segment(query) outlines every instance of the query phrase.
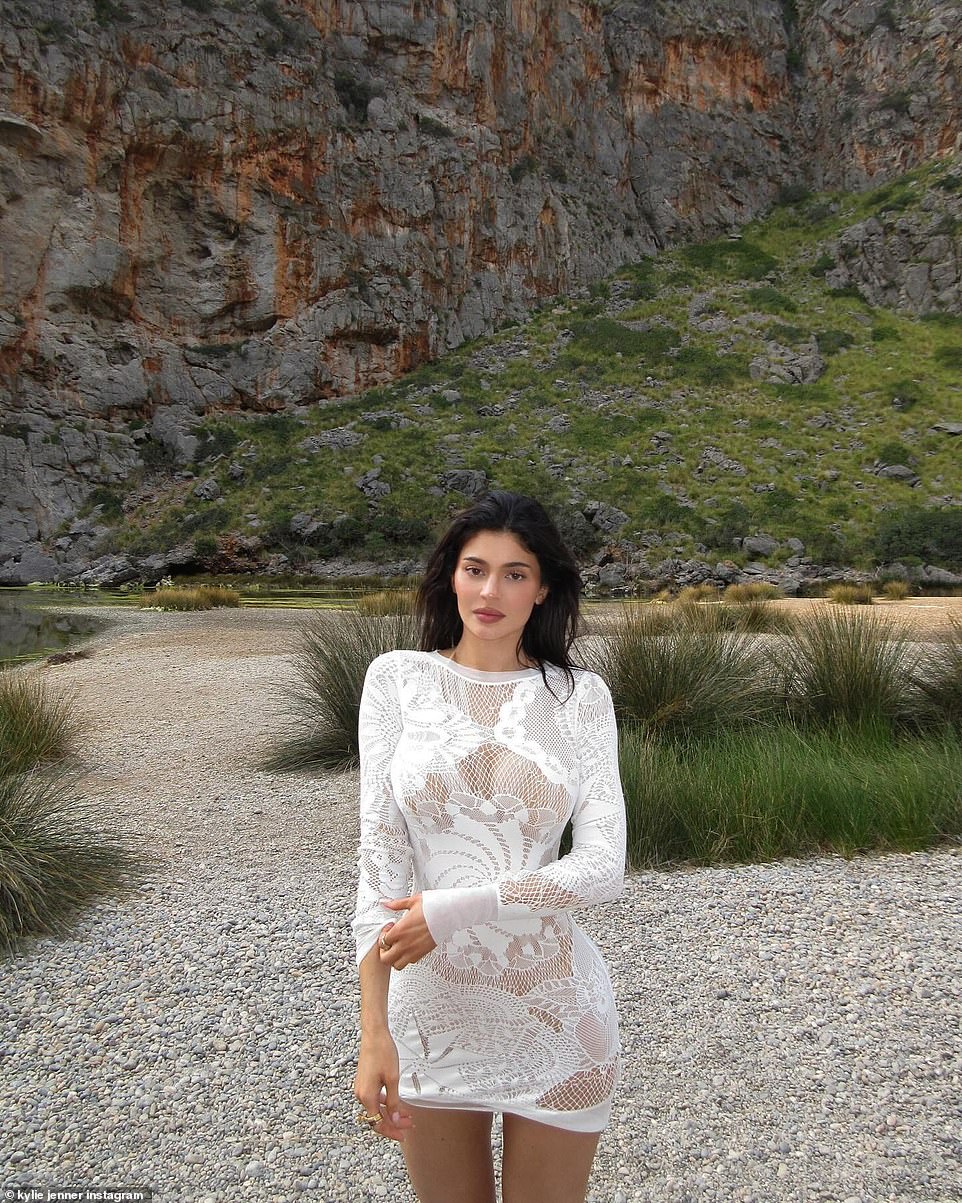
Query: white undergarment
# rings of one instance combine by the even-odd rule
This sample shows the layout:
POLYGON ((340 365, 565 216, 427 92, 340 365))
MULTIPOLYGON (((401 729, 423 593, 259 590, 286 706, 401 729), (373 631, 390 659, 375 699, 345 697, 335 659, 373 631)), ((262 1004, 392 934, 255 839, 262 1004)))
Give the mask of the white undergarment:
POLYGON ((607 1123, 620 1065, 617 1019, 609 977, 597 949, 573 921, 572 910, 616 899, 623 887, 626 819, 618 769, 617 737, 610 693, 599 676, 576 669, 574 693, 560 670, 548 667, 549 690, 537 668, 497 674, 461 667, 438 653, 396 651, 377 658, 368 670, 361 707, 361 834, 355 932, 359 964, 385 924, 400 917, 378 903, 422 891, 425 917, 439 946, 419 962, 391 975, 388 1024, 401 1058, 401 1097, 415 1105, 509 1112, 571 1130, 600 1131, 607 1123), (573 850, 558 860, 559 841, 569 817, 573 826, 573 850))

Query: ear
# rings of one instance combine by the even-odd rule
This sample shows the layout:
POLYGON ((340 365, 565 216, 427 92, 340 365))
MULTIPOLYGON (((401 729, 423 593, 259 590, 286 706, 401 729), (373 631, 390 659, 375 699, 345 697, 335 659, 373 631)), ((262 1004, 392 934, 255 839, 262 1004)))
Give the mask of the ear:
POLYGON ((535 605, 541 605, 544 601, 549 593, 549 589, 547 586, 543 586, 539 591, 535 599, 535 605))

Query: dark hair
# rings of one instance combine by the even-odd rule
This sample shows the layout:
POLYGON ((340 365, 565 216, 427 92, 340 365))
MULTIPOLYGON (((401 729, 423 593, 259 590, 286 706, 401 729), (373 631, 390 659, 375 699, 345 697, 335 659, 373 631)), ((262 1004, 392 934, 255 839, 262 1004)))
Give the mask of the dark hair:
POLYGON ((573 689, 571 648, 578 631, 581 578, 573 556, 562 540, 555 524, 539 501, 521 494, 497 490, 489 492, 455 517, 430 557, 416 599, 416 613, 421 623, 420 650, 432 651, 456 646, 464 630, 452 581, 464 543, 481 531, 509 532, 538 560, 542 583, 549 588, 543 603, 535 607, 521 635, 520 646, 527 658, 539 666, 546 684, 545 664, 552 664, 562 669, 573 689))

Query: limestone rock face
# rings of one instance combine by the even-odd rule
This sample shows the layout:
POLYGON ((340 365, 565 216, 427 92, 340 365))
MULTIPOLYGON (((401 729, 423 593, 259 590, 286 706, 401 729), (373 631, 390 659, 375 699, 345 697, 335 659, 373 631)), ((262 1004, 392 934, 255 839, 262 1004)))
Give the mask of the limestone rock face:
MULTIPOLYGON (((610 4, 578 0, 263 0, 149 5, 143 0, 0 0, 0 549, 8 577, 26 548, 52 535, 97 486, 122 480, 151 453, 183 467, 197 450, 192 427, 208 411, 235 408, 269 411, 370 387, 517 316, 539 299, 588 282, 673 240, 728 231, 764 210, 787 182, 853 187, 959 145, 958 8, 948 0, 902 10, 880 0, 799 2, 796 24, 776 0, 610 4)), ((904 294, 940 298, 947 288, 940 254, 925 282, 905 283, 904 294)))
POLYGON ((854 287, 874 306, 895 308, 916 314, 938 311, 962 314, 962 195, 927 193, 921 210, 903 214, 895 210, 853 225, 837 239, 835 246, 836 266, 826 274, 826 281, 833 288, 854 287))

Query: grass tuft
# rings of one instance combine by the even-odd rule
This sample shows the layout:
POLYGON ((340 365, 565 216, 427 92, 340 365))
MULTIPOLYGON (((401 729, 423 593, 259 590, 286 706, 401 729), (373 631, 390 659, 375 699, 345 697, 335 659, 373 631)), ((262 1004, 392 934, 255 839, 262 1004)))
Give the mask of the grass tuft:
POLYGON ((288 772, 318 769, 347 769, 358 765, 358 712, 365 674, 372 659, 386 651, 416 647, 418 626, 411 613, 393 613, 380 618, 352 612, 327 612, 313 616, 303 630, 294 661, 296 681, 281 688, 285 699, 286 723, 262 762, 267 771, 288 772))
POLYGON ((25 936, 67 934, 79 909, 99 898, 128 895, 142 882, 151 860, 126 837, 104 830, 103 817, 96 803, 75 796, 71 778, 61 772, 3 774, 0 778, 0 952, 10 954, 25 936))
POLYGON ((83 724, 64 695, 52 696, 43 683, 20 674, 0 674, 0 955, 10 954, 26 936, 66 933, 79 908, 99 897, 126 895, 143 879, 151 861, 133 841, 105 830, 97 805, 76 796, 73 779, 64 766, 74 749, 83 724))
POLYGON ((170 611, 196 611, 227 607, 239 607, 241 602, 239 593, 230 588, 219 586, 208 586, 190 587, 172 586, 158 588, 152 593, 144 593, 138 601, 141 606, 170 611))
POLYGON ((39 766, 64 760, 74 751, 83 725, 66 696, 52 694, 42 681, 20 673, 0 672, 0 776, 25 772, 39 766))
POLYGON ((407 615, 413 612, 416 594, 413 589, 389 589, 359 596, 356 602, 356 609, 359 614, 373 617, 378 616, 407 615))
POLYGON ((761 601, 775 599, 784 596, 780 588, 772 584, 758 581, 732 585, 727 588, 724 593, 724 601, 732 603, 743 603, 751 601, 761 601))
POLYGON ((952 623, 948 633, 941 642, 931 644, 923 655, 915 674, 915 684, 924 700, 923 705, 927 718, 950 723, 962 730, 962 622, 956 619, 952 623))
POLYGON ((821 723, 845 722, 852 725, 899 722, 912 719, 919 709, 914 681, 919 656, 910 643, 904 629, 874 614, 825 608, 798 623, 795 637, 779 648, 777 670, 781 679, 781 691, 789 709, 803 719, 821 723))
POLYGON ((848 605, 873 605, 874 597, 873 588, 869 585, 838 584, 829 588, 827 592, 829 599, 837 604, 848 605))
POLYGON ((640 606, 628 609, 623 620, 609 627, 608 634, 594 643, 594 667, 609 682, 618 719, 624 726, 666 736, 685 737, 769 718, 774 705, 762 653, 732 635, 716 631, 697 632, 684 628, 684 620, 672 629, 665 627, 673 621, 671 607, 640 606))

